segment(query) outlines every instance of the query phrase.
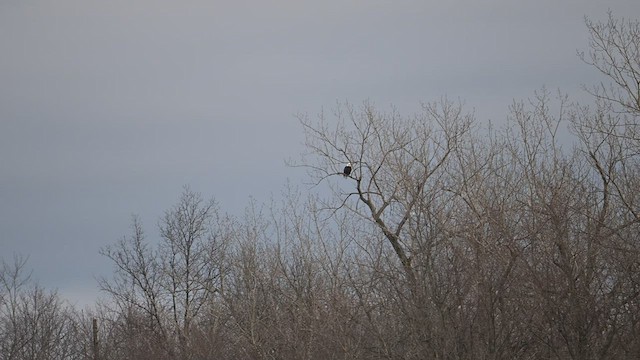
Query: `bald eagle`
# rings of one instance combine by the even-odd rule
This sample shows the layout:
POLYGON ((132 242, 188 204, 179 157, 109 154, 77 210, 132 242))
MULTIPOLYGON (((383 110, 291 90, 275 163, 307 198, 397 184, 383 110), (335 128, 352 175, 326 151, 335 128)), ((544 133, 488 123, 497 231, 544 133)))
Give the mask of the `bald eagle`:
POLYGON ((348 177, 350 174, 352 170, 352 167, 350 162, 344 167, 343 172, 344 177, 348 177))

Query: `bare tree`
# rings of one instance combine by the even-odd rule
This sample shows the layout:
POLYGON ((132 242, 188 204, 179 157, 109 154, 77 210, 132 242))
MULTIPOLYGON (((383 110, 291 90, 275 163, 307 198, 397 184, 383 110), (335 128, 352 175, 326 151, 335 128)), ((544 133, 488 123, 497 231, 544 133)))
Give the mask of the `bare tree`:
POLYGON ((153 249, 145 238, 140 222, 134 217, 132 237, 123 239, 114 246, 107 247, 102 253, 113 261, 117 269, 113 280, 101 279, 101 288, 113 297, 122 313, 132 314, 127 319, 136 319, 141 316, 142 325, 158 339, 159 343, 154 345, 164 348, 168 357, 191 358, 190 342, 192 329, 197 319, 202 315, 209 305, 213 296, 219 291, 221 268, 221 261, 227 239, 223 229, 215 227, 218 220, 217 206, 213 200, 205 202, 200 195, 186 187, 177 205, 166 213, 159 225, 161 238, 157 248, 153 249))
POLYGON ((410 239, 404 237, 405 227, 421 200, 443 189, 439 181, 450 156, 470 127, 471 116, 463 114, 461 107, 443 98, 441 102, 423 105, 423 113, 409 118, 403 118, 396 111, 386 114, 378 112, 372 105, 365 103, 360 111, 348 104, 336 110, 335 126, 322 113, 316 124, 303 115, 299 117, 305 131, 307 147, 315 159, 301 164, 308 169, 312 178, 319 183, 329 179, 333 175, 339 175, 343 164, 353 163, 353 171, 349 176, 347 185, 342 186, 331 184, 342 199, 341 204, 327 206, 332 209, 347 208, 356 215, 374 222, 393 249, 410 283, 415 283, 415 275, 411 260, 413 248, 410 239), (353 197, 357 199, 355 203, 349 200, 353 197))
POLYGON ((174 325, 177 332, 180 348, 181 358, 188 359, 190 333, 194 319, 197 319, 219 289, 219 280, 223 247, 227 238, 214 225, 217 215, 217 206, 213 200, 206 202, 202 200, 201 196, 185 189, 179 202, 175 207, 166 213, 160 225, 160 233, 162 240, 159 250, 159 258, 162 265, 163 280, 163 287, 170 297, 170 311, 174 325))
POLYGON ((28 336, 25 332, 26 329, 22 328, 19 317, 19 310, 21 291, 29 282, 30 275, 24 275, 24 269, 26 262, 26 258, 20 257, 16 257, 12 265, 7 263, 3 260, 0 272, 0 303, 2 312, 1 315, 2 324, 0 336, 0 354, 5 354, 5 359, 14 359, 18 358, 18 354, 28 343, 28 336))
POLYGON ((602 99, 616 107, 617 112, 626 112, 640 116, 640 21, 631 19, 616 19, 610 11, 606 22, 594 22, 586 17, 585 21, 590 38, 588 52, 579 52, 580 59, 591 65, 613 82, 609 84, 601 84, 589 91, 597 98, 602 99))
POLYGON ((75 346, 76 336, 76 328, 71 309, 58 297, 57 293, 47 291, 40 286, 31 282, 29 274, 25 274, 26 258, 22 257, 15 257, 14 263, 10 265, 3 261, 0 270, 0 359, 5 360, 69 359, 80 358, 75 346))

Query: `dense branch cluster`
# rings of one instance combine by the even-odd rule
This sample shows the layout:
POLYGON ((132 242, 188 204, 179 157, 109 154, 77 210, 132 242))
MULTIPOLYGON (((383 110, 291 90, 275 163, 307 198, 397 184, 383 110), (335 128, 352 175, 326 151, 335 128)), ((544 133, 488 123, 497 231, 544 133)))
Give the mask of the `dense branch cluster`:
POLYGON ((268 205, 250 204, 242 218, 225 215, 217 205, 186 188, 175 207, 169 209, 159 223, 159 239, 148 239, 139 220, 134 218, 131 235, 102 251, 114 263, 114 276, 98 282, 108 298, 90 310, 78 311, 66 305, 57 295, 32 284, 24 273, 24 259, 0 267, 0 360, 29 359, 596 359, 636 359, 640 357, 640 170, 638 22, 609 19, 604 25, 587 21, 592 51, 582 58, 610 77, 614 87, 597 87, 594 106, 572 105, 564 94, 554 98, 544 89, 527 102, 513 103, 505 125, 483 127, 458 104, 445 99, 423 105, 421 113, 407 117, 395 111, 384 113, 371 104, 338 106, 334 114, 313 119, 301 116, 308 151, 297 165, 307 168, 313 187, 329 191, 319 196, 288 189, 280 202, 268 205), (97 344, 92 341, 92 321, 98 319, 97 344), (340 169, 351 162, 353 171, 345 178, 340 169))

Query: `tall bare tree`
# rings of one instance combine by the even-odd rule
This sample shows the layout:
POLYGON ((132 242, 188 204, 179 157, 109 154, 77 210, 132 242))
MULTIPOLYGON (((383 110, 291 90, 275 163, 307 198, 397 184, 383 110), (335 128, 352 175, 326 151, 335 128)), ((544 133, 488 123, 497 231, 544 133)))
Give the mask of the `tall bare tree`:
POLYGON ((222 268, 222 259, 227 238, 226 229, 215 226, 221 224, 216 203, 212 200, 204 201, 200 195, 186 187, 177 205, 165 213, 159 225, 160 240, 156 249, 146 240, 140 222, 134 218, 133 226, 133 235, 103 250, 103 254, 113 261, 117 269, 113 280, 101 279, 101 287, 115 299, 123 313, 140 314, 149 331, 159 339, 160 343, 153 345, 165 348, 167 356, 187 359, 191 358, 190 335, 195 322, 206 310, 215 294, 219 291, 222 268))
POLYGON ((371 104, 365 103, 360 110, 348 104, 338 107, 334 121, 321 114, 316 123, 304 116, 298 117, 305 131, 306 145, 314 159, 302 163, 309 171, 312 178, 318 183, 336 178, 345 185, 339 185, 334 181, 330 185, 341 198, 341 203, 327 206, 334 209, 346 208, 355 215, 372 221, 377 226, 393 249, 410 283, 415 283, 415 270, 412 264, 412 253, 415 249, 410 239, 404 236, 407 225, 422 199, 437 195, 442 189, 441 179, 450 157, 464 136, 469 131, 472 117, 462 112, 461 106, 444 99, 442 101, 423 105, 423 111, 418 115, 406 118, 394 111, 385 114, 376 110, 371 104), (353 171, 345 182, 340 176, 342 167, 348 163, 353 164, 353 171))

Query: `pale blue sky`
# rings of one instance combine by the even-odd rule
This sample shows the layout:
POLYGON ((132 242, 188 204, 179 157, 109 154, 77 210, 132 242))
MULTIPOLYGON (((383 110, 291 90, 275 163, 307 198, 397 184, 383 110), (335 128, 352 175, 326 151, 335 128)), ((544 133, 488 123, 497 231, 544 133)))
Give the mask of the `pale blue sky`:
POLYGON ((348 1, 342 0, 302 1, 0 0, 0 256, 8 260, 14 252, 30 256, 29 266, 43 285, 59 289, 61 295, 82 304, 97 297, 94 275, 108 275, 111 267, 97 251, 128 233, 131 213, 141 214, 147 232, 154 233, 159 215, 176 202, 184 184, 219 201, 224 210, 239 213, 251 195, 262 202, 278 194, 288 179, 297 184, 304 174, 283 164, 285 158, 298 156, 303 134, 293 114, 303 112, 312 114, 333 106, 337 100, 358 103, 368 98, 383 109, 393 103, 404 114, 417 110, 420 103, 446 96, 462 99, 482 122, 503 120, 511 100, 525 98, 544 85, 569 92, 574 98, 585 99, 579 85, 598 82, 598 75, 577 59, 576 50, 587 46, 583 16, 602 20, 609 8, 618 16, 640 16, 640 3, 636 0, 506 1, 348 1))

